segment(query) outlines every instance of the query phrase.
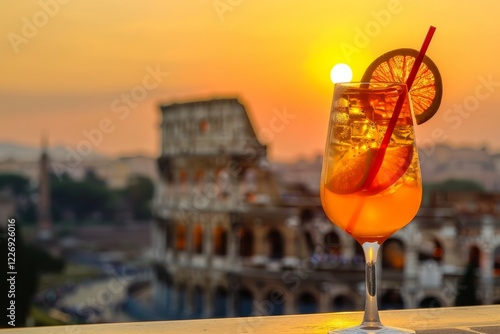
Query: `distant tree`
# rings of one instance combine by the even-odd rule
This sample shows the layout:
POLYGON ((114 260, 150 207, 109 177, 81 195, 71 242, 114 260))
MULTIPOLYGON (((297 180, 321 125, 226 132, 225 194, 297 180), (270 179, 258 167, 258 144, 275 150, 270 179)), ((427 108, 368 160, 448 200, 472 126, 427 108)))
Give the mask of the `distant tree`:
POLYGON ((106 204, 106 212, 110 214, 111 220, 116 220, 121 221, 123 220, 125 211, 127 211, 127 205, 124 193, 124 189, 109 189, 109 198, 106 204))
POLYGON ((465 179, 449 179, 439 183, 423 183, 423 205, 429 204, 434 193, 439 192, 483 192, 485 191, 482 185, 473 180, 465 179))
POLYGON ((50 182, 51 184, 55 184, 57 182, 62 182, 60 181, 71 179, 71 178, 67 172, 63 172, 59 174, 53 173, 51 172, 49 176, 50 182))
POLYGON ((10 191, 15 200, 17 213, 19 217, 25 224, 34 223, 36 220, 36 209, 35 204, 32 198, 33 191, 29 179, 21 175, 10 173, 0 174, 0 191, 10 191))
POLYGON ((21 221, 25 224, 32 224, 36 222, 37 220, 37 209, 35 203, 31 200, 30 200, 25 203, 25 205, 20 208, 19 209, 19 214, 21 221))
POLYGON ((447 191, 463 191, 480 192, 484 192, 483 186, 473 180, 465 179, 448 179, 436 185, 436 190, 447 191))
POLYGON ((124 191, 126 201, 130 206, 132 211, 135 218, 140 220, 147 219, 151 218, 151 201, 153 197, 154 191, 154 185, 152 181, 147 177, 139 175, 135 175, 130 178, 124 191))
POLYGON ((15 196, 28 196, 31 191, 30 183, 29 179, 23 176, 17 174, 9 173, 0 174, 0 190, 9 188, 15 196))
POLYGON ((63 212, 72 212, 78 221, 89 219, 95 213, 99 213, 104 216, 108 213, 110 209, 108 203, 110 199, 111 195, 105 184, 92 179, 90 180, 77 181, 70 178, 61 178, 60 180, 51 184, 52 207, 55 219, 60 219, 63 212))
POLYGON ((97 176, 97 175, 93 169, 87 169, 85 175, 84 180, 91 183, 106 186, 106 184, 105 180, 97 176))
MULTIPOLYGON (((25 242, 21 228, 23 224, 15 224, 15 241, 16 259, 15 264, 17 274, 15 284, 15 322, 16 327, 26 326, 27 315, 28 317, 34 296, 38 289, 41 275, 45 273, 53 273, 60 272, 64 269, 65 263, 62 259, 53 256, 40 247, 29 243, 25 242)), ((7 231, 5 227, 0 227, 0 254, 3 260, 7 258, 8 248, 7 231)), ((6 295, 10 288, 10 282, 6 280, 9 276, 5 270, 0 275, 0 290, 6 295)), ((10 319, 4 316, 0 320, 0 328, 11 328, 10 319)), ((0 305, 4 309, 10 306, 9 299, 4 297, 0 301, 0 305)))

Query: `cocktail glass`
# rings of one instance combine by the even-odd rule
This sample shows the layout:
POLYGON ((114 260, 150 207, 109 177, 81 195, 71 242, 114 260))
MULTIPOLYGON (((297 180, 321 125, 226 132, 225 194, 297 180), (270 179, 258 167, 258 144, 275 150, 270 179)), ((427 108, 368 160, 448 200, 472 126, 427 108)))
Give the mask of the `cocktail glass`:
POLYGON ((383 326, 378 315, 376 274, 377 254, 382 243, 394 233, 409 223, 415 216, 421 203, 422 189, 418 155, 415 143, 414 126, 415 122, 408 91, 405 83, 352 83, 339 83, 335 85, 323 164, 320 189, 322 205, 326 214, 330 220, 360 243, 364 251, 366 266, 366 296, 364 316, 361 325, 345 329, 335 329, 328 333, 416 333, 411 330, 383 326))

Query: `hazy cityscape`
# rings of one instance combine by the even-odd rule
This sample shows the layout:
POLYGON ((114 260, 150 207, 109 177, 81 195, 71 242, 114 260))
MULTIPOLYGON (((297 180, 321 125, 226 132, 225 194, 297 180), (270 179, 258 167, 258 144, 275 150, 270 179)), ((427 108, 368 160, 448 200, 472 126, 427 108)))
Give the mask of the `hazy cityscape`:
MULTIPOLYGON (((66 266, 42 274, 28 325, 184 319, 219 317, 308 313, 363 309, 363 256, 359 245, 325 218, 318 199, 322 157, 285 164, 267 159, 266 147, 259 142, 244 105, 236 99, 212 99, 161 106, 162 149, 158 156, 110 157, 96 153, 78 161, 66 147, 50 147, 48 133, 41 136, 40 147, 25 147, 9 143, 0 143, 0 201, 2 221, 15 217, 27 239, 55 258, 63 260, 66 266)), ((469 251, 476 248, 481 255, 481 266, 477 273, 476 304, 500 303, 500 242, 498 238, 500 154, 489 152, 487 148, 455 147, 436 145, 431 155, 421 151, 425 201, 414 221, 385 242, 382 251, 383 273, 380 308, 387 309, 454 306, 461 291, 460 280, 467 265, 469 251)))
POLYGON ((376 331, 383 326, 375 310, 380 308, 384 325, 408 328, 418 333, 454 332, 497 332, 500 300, 500 137, 498 131, 500 87, 498 2, 481 0, 474 6, 465 1, 398 0, 346 1, 317 0, 313 2, 217 0, 207 1, 25 0, 0 3, 0 65, 0 243, 3 262, 0 330, 51 334, 119 332, 188 333, 323 333, 353 325, 359 315, 363 331, 376 331))

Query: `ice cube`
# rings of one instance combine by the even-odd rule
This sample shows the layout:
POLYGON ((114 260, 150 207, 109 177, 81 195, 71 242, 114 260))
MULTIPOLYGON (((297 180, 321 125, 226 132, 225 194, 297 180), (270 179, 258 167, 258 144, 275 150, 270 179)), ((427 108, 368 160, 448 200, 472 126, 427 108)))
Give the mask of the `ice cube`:
POLYGON ((352 97, 349 101, 349 115, 352 120, 362 120, 367 118, 367 117, 366 113, 371 111, 371 107, 367 102, 360 99, 358 98, 352 97))
POLYGON ((350 107, 349 116, 351 119, 356 120, 356 119, 359 120, 366 119, 365 111, 361 108, 357 107, 350 107))
POLYGON ((372 147, 376 147, 378 142, 379 137, 378 132, 376 125, 372 122, 368 120, 364 120, 362 121, 355 121, 351 123, 351 140, 353 145, 358 148, 365 150, 372 147))
POLYGON ((342 112, 344 111, 340 111, 332 113, 332 117, 331 121, 335 124, 347 125, 349 121, 349 115, 348 111, 342 112))
POLYGON ((354 138, 372 139, 372 138, 376 139, 378 135, 378 132, 376 127, 374 123, 368 120, 363 120, 361 121, 353 121, 351 124, 351 136, 354 138))
POLYGON ((344 98, 341 98, 334 102, 333 109, 331 115, 331 122, 335 123, 336 124, 347 124, 349 120, 349 111, 348 104, 349 106, 348 100, 344 98))
POLYGON ((399 144, 413 144, 414 141, 413 128, 411 125, 397 125, 395 128, 391 138, 391 140, 393 140, 399 144))
POLYGON ((347 109, 349 106, 349 101, 345 98, 340 98, 336 101, 335 106, 335 108, 339 109, 340 108, 347 110, 347 109))
POLYGON ((334 127, 333 139, 335 143, 349 141, 351 138, 351 127, 352 126, 348 125, 335 124, 334 127))

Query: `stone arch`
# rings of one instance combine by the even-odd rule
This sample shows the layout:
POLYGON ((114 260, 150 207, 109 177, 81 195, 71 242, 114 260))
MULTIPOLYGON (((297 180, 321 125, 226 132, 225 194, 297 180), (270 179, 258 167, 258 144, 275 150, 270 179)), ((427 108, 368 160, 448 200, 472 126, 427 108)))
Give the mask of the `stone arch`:
POLYGON ((479 268, 481 261, 481 250, 479 246, 473 244, 469 246, 469 252, 467 261, 465 271, 460 278, 457 287, 457 293, 455 297, 455 306, 471 306, 481 304, 481 301, 478 297, 477 291, 479 284, 477 274, 480 270, 479 268))
POLYGON ((254 255, 255 243, 255 239, 253 231, 250 228, 246 227, 242 227, 239 231, 239 255, 243 257, 250 257, 254 255))
POLYGON ((184 318, 183 317, 186 305, 186 293, 187 289, 185 283, 182 282, 177 285, 176 290, 176 296, 177 294, 176 302, 175 317, 178 319, 184 318))
POLYGON ((382 246, 382 266, 383 268, 399 270, 403 270, 405 262, 405 248, 404 243, 400 239, 394 238, 388 238, 382 246))
POLYGON ((227 255, 227 249, 228 237, 227 230, 221 225, 219 224, 215 227, 214 232, 214 254, 219 256, 223 256, 227 255))
POLYGON ((500 245, 499 245, 494 249, 493 254, 493 265, 494 275, 496 276, 500 276, 500 245))
POLYGON ((248 203, 253 203, 256 199, 257 185, 258 173, 255 167, 247 167, 243 172, 243 178, 242 183, 244 191, 244 195, 245 199, 248 203))
POLYGON ((174 231, 175 231, 174 227, 176 227, 172 224, 166 223, 164 228, 163 230, 165 234, 165 248, 167 249, 171 249, 174 247, 175 243, 175 236, 174 231))
POLYGON ((182 168, 178 170, 178 186, 179 192, 180 194, 184 194, 187 192, 188 186, 188 178, 189 180, 188 172, 186 169, 182 168))
POLYGON ((300 215, 300 219, 302 224, 305 224, 312 221, 314 219, 315 215, 314 210, 311 208, 305 208, 301 210, 300 215))
POLYGON ((419 261, 433 260, 438 263, 442 262, 444 254, 444 248, 443 244, 437 237, 432 235, 424 234, 421 241, 419 249, 419 261))
POLYGON ((182 223, 177 223, 176 228, 175 239, 176 237, 175 244, 175 249, 178 251, 182 251, 186 250, 187 243, 186 234, 187 232, 186 225, 182 223))
POLYGON ((427 296, 423 298, 418 304, 420 308, 439 308, 444 306, 444 304, 441 300, 440 298, 433 296, 427 296))
MULTIPOLYGON (((475 240, 467 240, 465 244, 461 245, 460 250, 461 250, 460 257, 462 265, 467 265, 470 261, 473 256, 478 257, 476 258, 481 259, 482 255, 482 250, 481 245, 477 244, 475 240)), ((471 238, 468 239, 472 239, 472 236, 471 238)))
POLYGON ((268 291, 265 295, 265 299, 268 303, 268 315, 283 315, 285 312, 285 297, 284 293, 281 289, 277 288, 273 288, 268 291))
POLYGON ((281 259, 284 257, 285 241, 281 233, 278 229, 273 228, 268 231, 267 237, 267 241, 269 246, 269 257, 272 259, 281 259))
POLYGON ((198 124, 198 132, 202 134, 204 134, 208 132, 210 128, 210 124, 206 118, 204 118, 200 120, 198 124))
POLYGON ((479 267, 482 256, 482 251, 481 247, 475 244, 471 244, 469 247, 468 258, 468 264, 472 264, 473 262, 477 267, 478 265, 479 267))
POLYGON ((163 266, 159 265, 155 265, 154 267, 156 275, 158 282, 158 290, 155 291, 154 296, 155 300, 157 300, 157 304, 160 312, 166 316, 169 316, 169 309, 171 309, 174 302, 175 304, 175 290, 172 276, 167 272, 163 266))
POLYGON ((215 182, 217 185, 219 190, 218 195, 223 200, 228 198, 229 196, 231 178, 229 173, 227 169, 225 168, 220 168, 216 171, 215 176, 215 182))
POLYGON ((310 232, 309 231, 305 231, 303 234, 306 246, 307 254, 308 257, 312 256, 314 254, 315 248, 315 244, 312 236, 310 232))
POLYGON ((389 289, 383 293, 380 298, 380 309, 383 310, 389 310, 404 309, 405 307, 403 299, 400 293, 394 289, 389 289))
POLYGON ((228 313, 227 305, 228 297, 228 293, 226 288, 222 286, 217 286, 214 291, 214 302, 213 317, 216 318, 222 318, 227 317, 227 311, 228 313))
POLYGON ((338 312, 343 311, 353 311, 357 309, 355 301, 346 294, 340 294, 338 295, 333 297, 331 301, 331 309, 338 312))
POLYGON ((251 290, 244 287, 243 287, 238 290, 238 292, 236 298, 236 302, 235 309, 238 317, 239 316, 248 316, 252 315, 253 309, 253 304, 254 296, 251 290))
POLYGON ((191 297, 192 305, 192 314, 193 318, 201 318, 203 317, 204 307, 205 298, 204 297, 204 292, 203 288, 199 285, 195 285, 192 292, 192 299, 191 297))
POLYGON ((194 176, 195 186, 199 188, 203 188, 202 187, 205 183, 206 179, 205 172, 203 169, 200 168, 196 170, 194 176))
POLYGON ((304 291, 297 296, 297 312, 298 314, 302 314, 317 313, 318 309, 318 303, 316 297, 312 293, 308 291, 304 291))
POLYGON ((340 256, 342 252, 341 239, 339 235, 339 234, 332 230, 330 231, 324 235, 323 241, 323 245, 326 253, 334 256, 339 257, 340 256))
POLYGON ((202 224, 196 224, 193 228, 193 252, 196 254, 202 254, 203 252, 203 229, 201 225, 202 224))

